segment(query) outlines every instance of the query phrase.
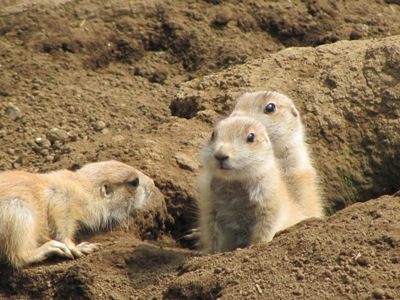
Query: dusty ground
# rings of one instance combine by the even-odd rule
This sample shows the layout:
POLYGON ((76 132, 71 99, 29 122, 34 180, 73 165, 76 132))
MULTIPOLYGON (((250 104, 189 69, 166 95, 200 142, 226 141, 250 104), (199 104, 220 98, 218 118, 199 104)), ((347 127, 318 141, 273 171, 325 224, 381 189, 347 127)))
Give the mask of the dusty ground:
POLYGON ((165 219, 150 215, 142 215, 128 232, 117 230, 83 238, 103 243, 102 251, 75 261, 54 260, 16 272, 0 265, 0 299, 54 298, 59 299, 215 299, 292 299, 400 299, 400 235, 399 198, 388 196, 353 205, 324 220, 309 220, 282 233, 267 245, 259 245, 230 253, 197 257, 198 253, 180 247, 174 242, 191 224, 195 215, 196 179, 199 170, 198 149, 211 132, 212 123, 228 113, 241 90, 274 89, 292 96, 302 114, 310 144, 326 197, 327 212, 332 213, 353 203, 395 193, 400 187, 400 20, 400 6, 394 1, 283 1, 107 1, 2 1, 0 14, 0 170, 21 169, 40 172, 63 168, 73 168, 90 161, 117 159, 135 166, 153 178, 165 198, 168 214, 165 219))

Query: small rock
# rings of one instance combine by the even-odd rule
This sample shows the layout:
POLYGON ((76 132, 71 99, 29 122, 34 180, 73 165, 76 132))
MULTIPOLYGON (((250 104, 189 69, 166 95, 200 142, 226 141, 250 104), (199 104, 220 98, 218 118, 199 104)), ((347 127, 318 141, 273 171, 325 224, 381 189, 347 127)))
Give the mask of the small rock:
POLYGON ((12 103, 8 103, 7 107, 6 105, 5 113, 6 115, 12 117, 16 117, 20 115, 20 109, 13 104, 12 103))
POLYGON ((383 299, 385 295, 385 291, 379 288, 377 288, 373 291, 372 295, 374 299, 383 299))
POLYGON ((6 153, 10 155, 15 155, 15 150, 11 148, 10 148, 6 150, 6 153))
POLYGON ((395 299, 395 298, 394 294, 390 291, 388 291, 385 293, 386 299, 395 299))
POLYGON ((52 149, 54 150, 58 150, 61 149, 61 142, 59 141, 55 141, 52 145, 52 149))
POLYGON ((225 266, 224 270, 226 274, 228 274, 232 273, 232 270, 230 268, 226 267, 225 266))
POLYGON ((350 40, 357 40, 362 39, 364 35, 361 31, 355 30, 353 30, 350 34, 350 40))
POLYGON ((26 155, 22 155, 17 159, 17 163, 18 163, 22 166, 27 166, 29 164, 29 160, 30 161, 28 156, 26 155))
POLYGON ((49 153, 50 153, 48 149, 42 149, 38 152, 44 157, 45 157, 49 155, 49 153))
POLYGON ((101 130, 105 129, 106 125, 106 123, 102 121, 96 121, 93 125, 93 129, 97 131, 103 131, 101 130))
POLYGON ((179 166, 183 169, 189 170, 192 171, 196 170, 198 168, 198 164, 186 155, 182 153, 177 153, 175 156, 176 161, 179 166))
POLYGON ((213 19, 213 24, 217 26, 223 26, 227 25, 232 18, 231 13, 230 11, 226 10, 222 10, 216 14, 214 20, 213 19))
POLYGON ((60 129, 56 128, 52 128, 46 135, 48 139, 52 142, 58 141, 60 142, 64 142, 69 140, 69 135, 67 131, 60 129))
POLYGON ((54 156, 50 155, 47 155, 45 158, 46 161, 49 162, 53 162, 54 160, 54 156))
POLYGON ((42 148, 50 148, 51 146, 51 141, 46 138, 39 137, 35 139, 35 143, 42 148))
POLYGON ((250 257, 249 256, 245 256, 243 259, 243 262, 250 262, 250 257))
POLYGON ((168 73, 167 72, 163 70, 157 69, 152 75, 149 79, 150 82, 162 84, 168 77, 168 73))
POLYGON ((303 293, 299 290, 295 290, 291 293, 296 296, 301 296, 302 294, 303 293))
POLYGON ((371 259, 365 256, 361 255, 356 258, 356 263, 361 266, 367 266, 371 264, 371 259))

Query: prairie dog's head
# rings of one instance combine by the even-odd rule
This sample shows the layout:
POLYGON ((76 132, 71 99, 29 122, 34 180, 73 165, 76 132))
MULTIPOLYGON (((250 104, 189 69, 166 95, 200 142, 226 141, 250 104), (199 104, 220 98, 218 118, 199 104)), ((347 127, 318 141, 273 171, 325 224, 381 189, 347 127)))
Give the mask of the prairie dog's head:
POLYGON ((92 183, 95 188, 100 190, 100 196, 106 201, 108 209, 120 213, 125 212, 132 215, 137 210, 142 210, 154 205, 150 203, 155 186, 153 180, 134 168, 126 164, 116 161, 110 160, 112 161, 97 162, 88 164, 79 169, 76 173, 84 176, 92 183))
POLYGON ((276 92, 268 91, 261 91, 257 92, 245 92, 238 97, 236 105, 231 115, 231 116, 242 115, 246 115, 250 117, 255 118, 261 122, 265 127, 273 144, 284 142, 288 139, 292 139, 297 137, 301 139, 303 132, 302 123, 301 125, 300 116, 291 99, 284 95, 276 92))
POLYGON ((263 125, 256 120, 243 116, 233 116, 220 121, 215 127, 210 140, 204 148, 202 152, 202 161, 205 168, 215 176, 229 180, 240 180, 254 178, 266 171, 273 156, 272 147, 265 129, 263 125))

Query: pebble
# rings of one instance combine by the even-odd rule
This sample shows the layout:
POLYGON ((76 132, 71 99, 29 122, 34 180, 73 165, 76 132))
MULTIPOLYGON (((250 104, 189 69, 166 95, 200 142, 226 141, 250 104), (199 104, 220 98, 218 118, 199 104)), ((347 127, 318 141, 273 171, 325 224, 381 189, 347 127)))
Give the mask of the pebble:
POLYGON ((15 150, 11 148, 10 148, 6 150, 6 153, 10 155, 15 155, 15 150))
POLYGON ((42 148, 50 148, 51 146, 51 141, 46 138, 39 137, 35 139, 35 143, 42 148))
POLYGON ((25 155, 21 155, 17 160, 18 163, 22 166, 26 166, 28 165, 30 161, 29 156, 25 155))
POLYGON ((5 113, 6 115, 12 117, 16 117, 20 115, 20 109, 18 107, 11 103, 8 103, 7 107, 6 105, 5 113))
POLYGON ((54 158, 54 156, 50 155, 48 155, 45 157, 46 161, 51 162, 53 162, 54 158))
POLYGON ((232 18, 230 11, 226 10, 220 10, 215 16, 213 23, 218 26, 223 26, 227 25, 232 18))
POLYGON ((374 299, 383 299, 385 295, 385 291, 379 288, 377 288, 373 291, 372 295, 374 299))
POLYGON ((93 125, 93 129, 97 131, 101 131, 106 127, 106 123, 103 121, 96 121, 93 125))
POLYGON ((150 82, 162 84, 168 77, 168 73, 166 71, 162 70, 155 70, 155 71, 149 79, 150 82))
POLYGON ((58 141, 60 142, 64 142, 69 140, 69 136, 68 132, 62 129, 54 128, 52 128, 46 135, 48 139, 52 142, 58 141))
POLYGON ((192 171, 196 170, 198 168, 198 164, 190 158, 185 154, 181 153, 177 153, 175 156, 176 161, 179 166, 183 169, 189 170, 192 171))

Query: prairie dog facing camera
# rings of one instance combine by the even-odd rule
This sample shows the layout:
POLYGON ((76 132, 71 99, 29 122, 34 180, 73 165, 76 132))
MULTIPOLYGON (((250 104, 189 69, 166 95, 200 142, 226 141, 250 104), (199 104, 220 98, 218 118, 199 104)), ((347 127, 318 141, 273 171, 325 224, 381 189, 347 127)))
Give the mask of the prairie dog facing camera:
POLYGON ((86 242, 75 245, 73 239, 78 229, 86 229, 96 231, 107 228, 113 224, 128 224, 130 215, 134 214, 136 210, 143 210, 152 205, 152 195, 155 188, 154 183, 151 179, 131 166, 115 161, 90 163, 75 172, 64 170, 57 171, 45 174, 35 174, 22 171, 7 171, 0 173, 0 258, 5 259, 14 269, 33 263, 41 262, 51 255, 56 255, 73 259, 94 252, 100 245, 86 242))
POLYGON ((238 97, 236 106, 230 116, 244 115, 258 120, 264 125, 271 140, 275 155, 283 172, 283 175, 289 189, 289 194, 301 207, 303 214, 307 217, 323 217, 322 203, 318 181, 318 177, 315 169, 312 164, 307 146, 305 142, 305 137, 303 125, 300 118, 300 115, 293 102, 290 98, 280 93, 269 91, 259 91, 257 92, 246 92, 238 97))
POLYGON ((198 204, 199 210, 199 220, 200 244, 207 252, 220 252, 229 251, 255 243, 271 241, 276 232, 293 225, 304 218, 294 202, 290 200, 285 183, 281 178, 280 168, 275 159, 272 147, 265 129, 261 123, 245 116, 235 116, 224 119, 216 125, 210 141, 205 146, 202 150, 201 157, 203 169, 200 179, 200 187, 198 204))

